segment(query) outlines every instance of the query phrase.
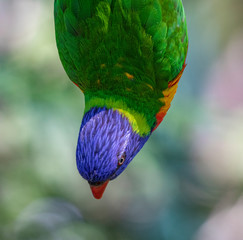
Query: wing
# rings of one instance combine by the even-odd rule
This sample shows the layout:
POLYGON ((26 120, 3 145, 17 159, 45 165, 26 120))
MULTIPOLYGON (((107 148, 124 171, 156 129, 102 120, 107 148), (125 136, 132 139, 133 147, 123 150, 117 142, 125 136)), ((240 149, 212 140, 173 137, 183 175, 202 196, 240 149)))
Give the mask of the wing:
POLYGON ((186 19, 183 6, 181 0, 160 0, 154 2, 151 12, 147 21, 146 31, 152 36, 154 47, 153 46, 154 54, 154 69, 157 89, 162 92, 163 96, 159 98, 161 107, 156 116, 156 123, 153 129, 154 131, 161 122, 169 109, 172 101, 177 89, 178 83, 186 66, 185 62, 188 48, 188 40, 186 19))
POLYGON ((109 17, 109 6, 111 1, 102 2, 98 0, 55 0, 54 8, 56 40, 60 58, 64 68, 70 79, 84 92, 90 84, 90 76, 86 73, 88 73, 87 69, 91 68, 93 64, 91 51, 91 46, 95 46, 100 39, 95 36, 95 34, 101 35, 107 26, 107 22, 109 17), (102 8, 103 15, 95 14, 95 13, 98 8, 102 8))

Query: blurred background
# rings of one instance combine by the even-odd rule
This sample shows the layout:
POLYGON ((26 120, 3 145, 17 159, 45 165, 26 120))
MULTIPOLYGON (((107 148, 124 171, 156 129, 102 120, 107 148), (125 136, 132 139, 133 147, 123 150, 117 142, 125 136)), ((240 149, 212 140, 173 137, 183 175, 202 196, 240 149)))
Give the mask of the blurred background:
POLYGON ((61 65, 55 44, 53 12, 53 1, 41 0, 0 0, 0 240, 91 240, 95 239, 142 240, 243 240, 243 49, 243 0, 205 0, 201 1, 183 0, 187 17, 190 43, 186 70, 179 84, 179 88, 170 110, 163 122, 127 170, 116 180, 109 185, 102 199, 98 201, 94 199, 87 183, 80 177, 76 168, 75 157, 76 143, 84 108, 83 94, 68 79, 61 65))

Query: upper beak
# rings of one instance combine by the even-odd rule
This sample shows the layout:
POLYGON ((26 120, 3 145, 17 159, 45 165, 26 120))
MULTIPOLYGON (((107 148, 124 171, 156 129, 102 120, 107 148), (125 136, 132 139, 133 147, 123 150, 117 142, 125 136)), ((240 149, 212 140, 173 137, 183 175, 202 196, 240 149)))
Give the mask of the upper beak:
POLYGON ((108 180, 103 183, 97 186, 95 185, 90 185, 91 190, 94 197, 94 198, 99 199, 101 199, 106 188, 108 183, 109 183, 109 180, 108 180))

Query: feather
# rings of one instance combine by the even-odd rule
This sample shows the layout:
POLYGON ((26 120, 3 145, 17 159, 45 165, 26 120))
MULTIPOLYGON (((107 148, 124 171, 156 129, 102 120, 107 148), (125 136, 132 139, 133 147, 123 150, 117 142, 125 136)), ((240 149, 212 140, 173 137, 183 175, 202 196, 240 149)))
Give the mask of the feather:
POLYGON ((188 45, 188 41, 185 14, 181 0, 59 0, 55 0, 55 24, 57 44, 61 61, 69 77, 85 93, 86 103, 90 108, 95 107, 87 102, 91 100, 96 105, 98 101, 107 102, 116 102, 117 108, 138 113, 146 120, 151 129, 157 124, 156 114, 160 112, 165 103, 161 99, 165 98, 164 92, 168 87, 168 83, 174 80, 182 70, 186 57, 188 45), (134 77, 129 78, 126 73, 134 77))

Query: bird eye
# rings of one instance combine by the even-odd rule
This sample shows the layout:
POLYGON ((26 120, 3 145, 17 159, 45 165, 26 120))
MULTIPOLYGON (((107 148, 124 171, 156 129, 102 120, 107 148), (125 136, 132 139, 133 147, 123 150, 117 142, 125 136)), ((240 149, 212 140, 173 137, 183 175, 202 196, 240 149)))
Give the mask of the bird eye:
POLYGON ((121 166, 125 161, 125 157, 126 157, 124 153, 118 160, 118 165, 121 166))

